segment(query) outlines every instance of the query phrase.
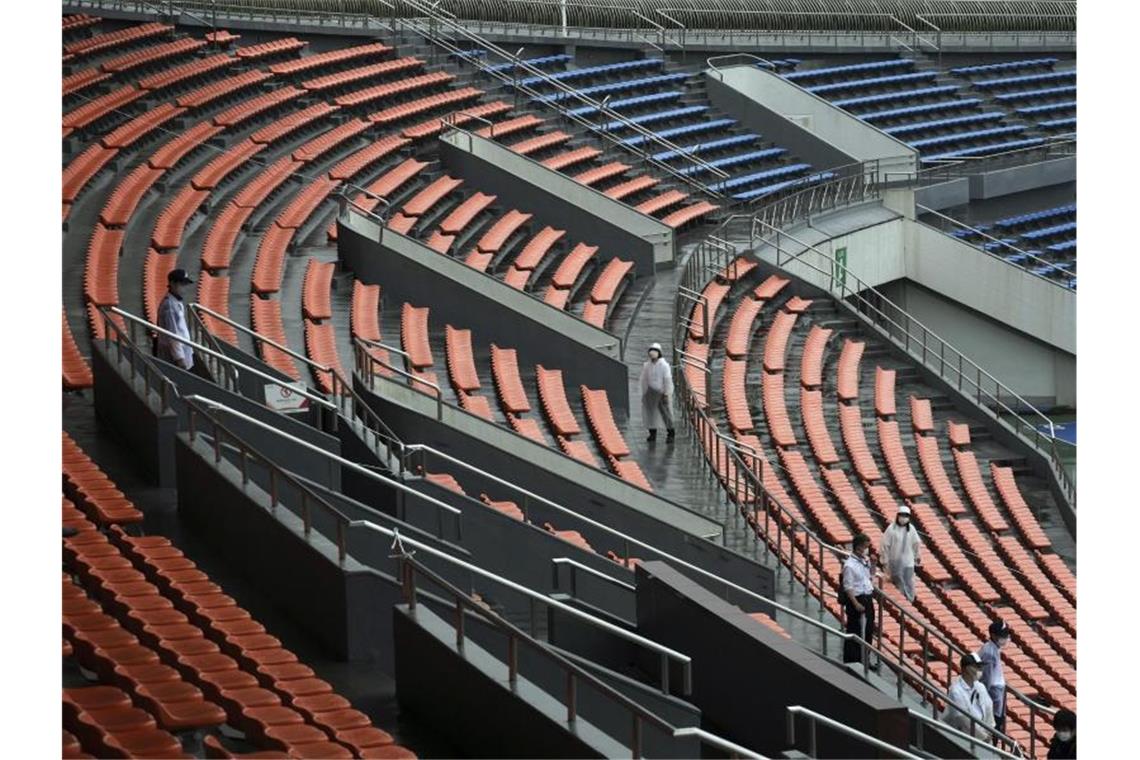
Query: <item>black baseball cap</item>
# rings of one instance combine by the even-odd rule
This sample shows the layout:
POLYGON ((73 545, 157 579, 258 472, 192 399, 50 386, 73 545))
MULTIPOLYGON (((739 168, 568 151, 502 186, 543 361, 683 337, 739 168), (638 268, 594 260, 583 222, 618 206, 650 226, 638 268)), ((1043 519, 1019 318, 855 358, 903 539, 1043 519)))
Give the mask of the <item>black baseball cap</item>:
POLYGON ((170 271, 168 275, 168 284, 182 283, 191 284, 195 281, 191 278, 190 278, 185 270, 180 268, 177 268, 170 271))
POLYGON ((992 623, 989 627, 989 633, 992 638, 996 638, 1011 637, 1011 630, 1007 624, 1001 620, 999 620, 992 623))
POLYGON ((969 653, 962 656, 960 660, 960 666, 963 671, 970 666, 977 667, 981 667, 983 663, 980 657, 975 653, 969 653))

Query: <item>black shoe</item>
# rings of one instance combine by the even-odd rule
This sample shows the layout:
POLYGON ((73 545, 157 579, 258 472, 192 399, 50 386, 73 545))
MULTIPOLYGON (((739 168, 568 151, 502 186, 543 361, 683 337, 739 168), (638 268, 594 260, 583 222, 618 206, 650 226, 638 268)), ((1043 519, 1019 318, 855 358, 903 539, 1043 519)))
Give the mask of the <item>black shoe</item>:
POLYGON ((667 432, 667 437, 666 439, 668 443, 674 441, 676 434, 674 429, 669 429, 667 432))
POLYGON ((657 431, 654 429, 650 429, 647 439, 646 438, 647 442, 655 442, 657 437, 657 431))
POLYGON ((62 526, 62 537, 67 538, 76 536, 79 532, 78 529, 70 526, 62 526))

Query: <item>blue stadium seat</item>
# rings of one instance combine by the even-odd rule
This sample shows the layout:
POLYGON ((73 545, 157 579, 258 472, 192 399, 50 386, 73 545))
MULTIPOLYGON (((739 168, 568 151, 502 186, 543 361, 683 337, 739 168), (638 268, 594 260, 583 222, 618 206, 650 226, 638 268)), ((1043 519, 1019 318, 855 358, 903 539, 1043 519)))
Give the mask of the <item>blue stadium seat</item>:
MULTIPOLYGON (((611 94, 618 92, 662 85, 669 85, 686 80, 691 76, 687 73, 673 73, 632 80, 626 80, 587 87, 577 90, 578 93, 590 96, 611 94)), ((573 93, 558 92, 553 94, 534 98, 535 102, 547 103, 556 102, 574 97, 573 93)))
POLYGON ((471 50, 465 50, 452 53, 449 57, 464 59, 468 59, 482 57, 486 56, 488 51, 484 49, 475 49, 471 50))
POLYGON ((845 108, 851 106, 890 102, 930 96, 946 94, 957 91, 958 87, 954 85, 944 85, 932 87, 895 92, 831 101, 833 105, 845 108))
MULTIPOLYGON (((751 134, 738 135, 711 141, 694 144, 685 148, 685 153, 697 154, 747 144, 761 139, 761 135, 751 134)), ((659 161, 668 161, 682 154, 677 150, 668 150, 651 155, 653 159, 659 161)))
POLYGON ((732 197, 739 200, 749 200, 767 195, 795 186, 800 186, 825 181, 835 176, 834 172, 822 172, 810 176, 784 181, 736 194, 732 197))
POLYGON ((961 67, 950 69, 950 73, 958 75, 970 75, 1048 66, 1055 64, 1059 59, 1051 57, 1045 58, 1022 60, 961 67))
POLYGON ((1004 136, 1023 131, 1024 127, 1019 124, 1010 126, 956 133, 913 141, 906 144, 916 149, 953 144, 969 140, 991 137, 1004 136))
POLYGON ((697 165, 688 166, 678 171, 679 174, 688 175, 699 173, 707 170, 707 167, 726 168, 740 164, 764 160, 785 154, 787 149, 775 147, 722 158, 707 162, 705 166, 697 165))
POLYGON ((1015 112, 1022 115, 1028 115, 1045 113, 1064 110, 1075 109, 1077 104, 1075 100, 1069 101, 1050 103, 1034 106, 1019 108, 1015 109, 1015 112))
POLYGON ((883 129, 883 131, 894 136, 961 125, 998 121, 1004 118, 1004 112, 987 112, 984 113, 910 124, 883 129))
POLYGON ((1047 249, 1056 253, 1062 253, 1076 249, 1077 245, 1077 241, 1073 239, 1047 246, 1047 249))
POLYGON ((1066 70, 1046 73, 978 81, 973 82, 972 86, 981 89, 1005 88, 1016 86, 1062 81, 1068 79, 1076 78, 1076 69, 1066 70))
MULTIPOLYGON (((675 100, 685 94, 681 91, 665 91, 616 100, 612 100, 608 105, 609 109, 617 111, 623 108, 634 107, 675 100)), ((568 114, 575 116, 584 116, 592 114, 599 110, 598 107, 588 105, 566 110, 568 114)))
POLYGON ((1023 233, 1022 238, 1030 240, 1036 240, 1070 232, 1075 232, 1077 227, 1076 222, 1065 222, 1060 224, 1054 225, 1044 228, 1023 233))
POLYGON ((995 95, 994 99, 1000 101, 1014 101, 1044 97, 1052 95, 1069 94, 1076 94, 1076 85, 1068 85, 1055 87, 995 95))
POLYGON ((931 81, 937 78, 937 72, 917 72, 832 83, 805 88, 809 92, 819 95, 833 92, 869 88, 885 85, 907 83, 922 81, 931 81))
POLYGON ((785 176, 810 169, 812 165, 805 163, 798 163, 773 168, 760 172, 727 179, 709 186, 712 191, 720 191, 753 184, 759 181, 785 176))
POLYGON ((1067 216, 1076 212, 1076 204, 1069 204, 1053 208, 1006 218, 993 222, 993 227, 1002 229, 1019 226, 1023 224, 1041 221, 1062 216, 1067 216))
MULTIPOLYGON (((636 60, 606 64, 583 68, 567 70, 547 75, 549 79, 566 82, 597 76, 606 76, 621 73, 659 67, 663 64, 663 59, 640 59, 636 60)), ((530 86, 543 83, 545 79, 536 75, 519 80, 519 85, 530 86)))
MULTIPOLYGON (((651 113, 629 118, 628 121, 637 124, 642 125, 692 116, 703 113, 710 108, 705 105, 694 105, 662 112, 651 113)), ((620 121, 613 121, 603 125, 596 127, 606 131, 622 130, 626 126, 620 121)))
POLYGON ((914 106, 860 114, 859 118, 868 122, 914 115, 914 116, 951 110, 956 110, 975 106, 982 103, 982 99, 976 98, 958 99, 914 106))
POLYGON ((1039 145, 1046 141, 1042 138, 1028 138, 1019 140, 979 146, 932 155, 921 156, 921 161, 925 163, 940 160, 945 160, 993 152, 1007 151, 1039 145))
POLYGON ((830 67, 796 72, 785 75, 785 78, 791 81, 801 81, 805 79, 842 74, 890 70, 913 67, 914 63, 911 59, 888 59, 888 60, 830 67))
MULTIPOLYGON (((572 56, 565 54, 555 54, 529 59, 523 59, 522 63, 537 68, 552 64, 568 62, 572 60, 572 56)), ((495 72, 502 71, 507 71, 512 69, 517 65, 512 61, 508 61, 488 66, 486 70, 495 72)))
POLYGON ((1053 129, 1069 127, 1075 127, 1077 121, 1076 117, 1060 118, 1061 119, 1046 120, 1037 122, 1038 127, 1046 129, 1053 129))
MULTIPOLYGON (((713 130, 729 128, 737 123, 734 119, 725 118, 681 126, 659 131, 655 133, 659 138, 666 139, 713 130)), ((639 134, 621 141, 621 144, 631 147, 635 147, 649 140, 649 136, 639 134)))

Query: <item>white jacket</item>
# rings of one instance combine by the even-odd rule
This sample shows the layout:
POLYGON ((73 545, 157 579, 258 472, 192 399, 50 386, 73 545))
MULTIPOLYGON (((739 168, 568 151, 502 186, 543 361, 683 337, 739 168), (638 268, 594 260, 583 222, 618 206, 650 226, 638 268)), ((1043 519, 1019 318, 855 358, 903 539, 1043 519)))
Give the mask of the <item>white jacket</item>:
POLYGON ((649 389, 667 396, 672 396, 674 389, 670 365, 663 357, 655 361, 649 360, 644 362, 640 377, 640 392, 644 396, 649 389))
POLYGON ((919 557, 921 542, 917 532, 911 523, 904 528, 895 521, 891 523, 882 535, 879 554, 881 562, 888 568, 898 565, 909 567, 914 566, 919 557))
MULTIPOLYGON (((967 685, 960 675, 952 684, 949 691, 950 701, 962 710, 960 711, 947 706, 943 714, 943 721, 953 727, 968 734, 971 733, 971 725, 966 713, 984 726, 992 728, 994 724, 993 706, 992 701, 985 687, 978 678, 972 686, 967 685)), ((980 738, 988 733, 978 726, 972 735, 980 738)))

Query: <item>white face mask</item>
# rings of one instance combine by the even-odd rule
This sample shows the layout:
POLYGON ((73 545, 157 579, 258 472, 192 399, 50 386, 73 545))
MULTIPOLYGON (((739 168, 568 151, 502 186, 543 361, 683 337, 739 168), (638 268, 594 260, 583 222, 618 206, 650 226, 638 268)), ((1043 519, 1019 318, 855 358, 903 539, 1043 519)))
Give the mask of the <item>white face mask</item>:
POLYGON ((897 518, 899 526, 905 527, 909 525, 910 520, 909 516, 901 516, 897 518))
POLYGON ((1066 742, 1070 741, 1073 737, 1073 731, 1063 730, 1065 731, 1057 731, 1056 736, 1059 741, 1066 742))
POLYGON ((649 353, 649 358, 651 361, 655 361, 660 358, 660 353, 655 350, 651 350, 649 353))

